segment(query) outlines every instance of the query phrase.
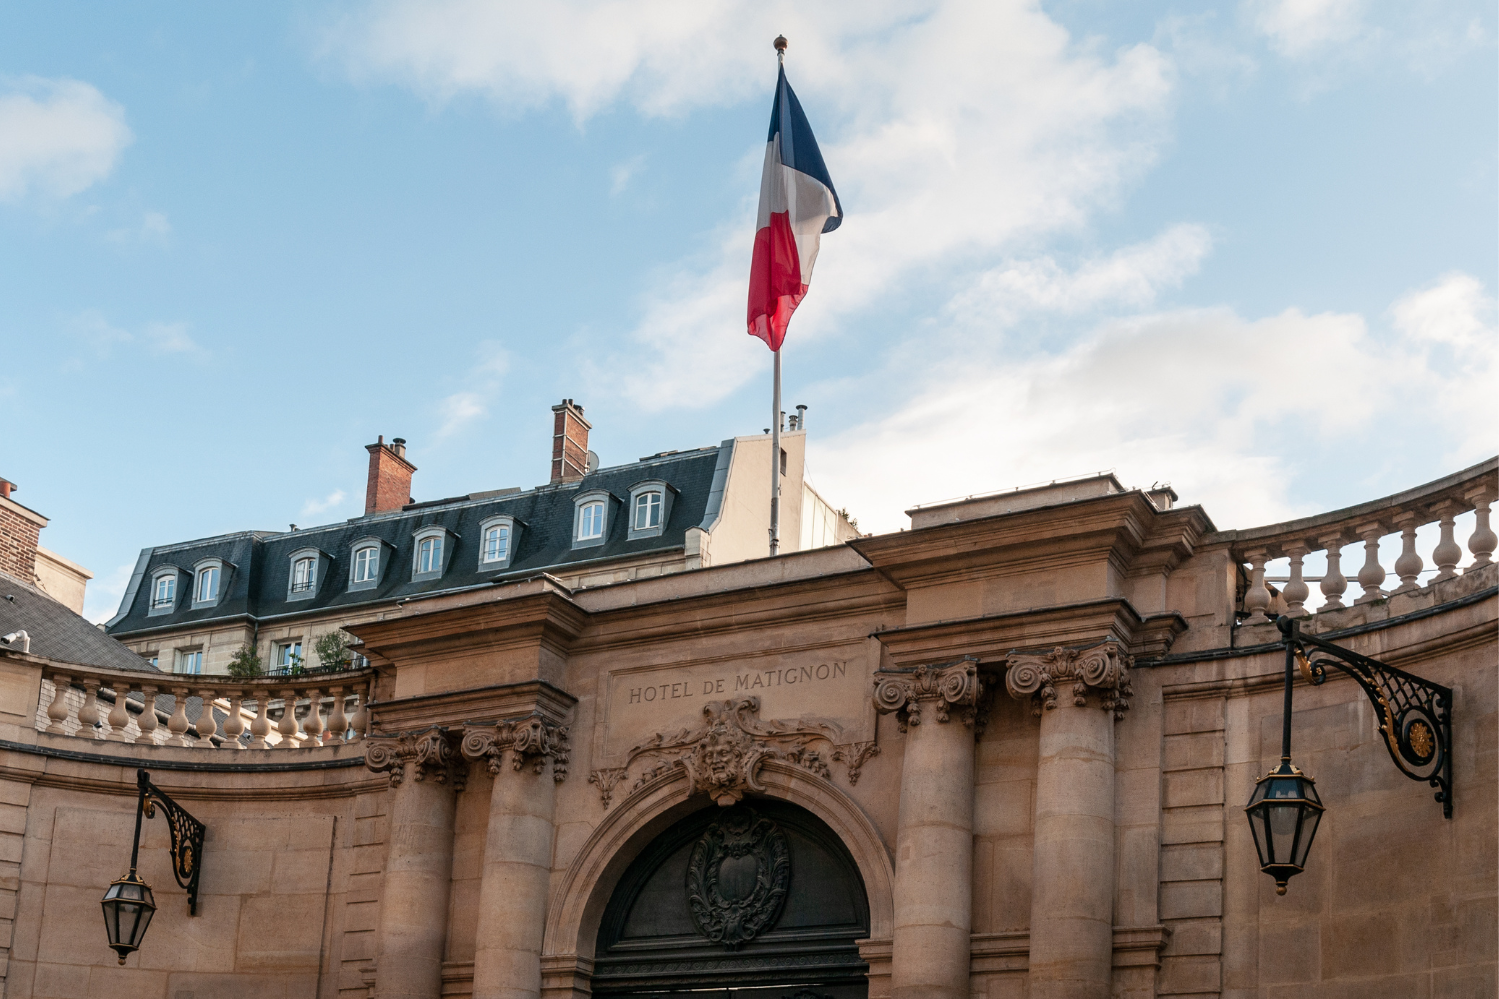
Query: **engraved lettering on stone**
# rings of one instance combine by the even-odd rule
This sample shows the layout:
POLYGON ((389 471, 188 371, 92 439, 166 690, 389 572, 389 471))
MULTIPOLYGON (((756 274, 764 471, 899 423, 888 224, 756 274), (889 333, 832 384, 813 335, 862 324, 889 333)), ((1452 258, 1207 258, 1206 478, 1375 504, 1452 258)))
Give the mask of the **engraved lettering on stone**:
POLYGON ((1031 698, 1033 714, 1039 717, 1042 711, 1055 709, 1057 705, 1057 685, 1070 682, 1073 702, 1077 707, 1087 706, 1089 693, 1096 695, 1100 708, 1114 713, 1116 720, 1122 718, 1133 692, 1128 675, 1132 659, 1112 640, 1087 649, 1057 648, 1045 653, 1012 653, 1007 659, 1006 688, 1016 699, 1031 698))
POLYGON ((776 823, 743 805, 727 810, 720 819, 709 826, 691 852, 687 874, 687 899, 694 924, 707 939, 734 949, 772 927, 780 913, 788 891, 791 874, 791 860, 788 840, 776 823))
POLYGON ((624 767, 596 770, 590 776, 590 782, 599 787, 604 808, 609 808, 614 787, 639 759, 647 763, 631 790, 637 790, 656 777, 678 769, 685 770, 695 793, 707 793, 723 807, 737 803, 747 791, 764 791, 756 776, 765 759, 779 759, 801 767, 824 778, 831 777, 826 760, 839 758, 840 727, 822 719, 802 719, 795 721, 761 721, 759 697, 708 702, 703 708, 704 723, 672 734, 659 733, 628 751, 624 767))

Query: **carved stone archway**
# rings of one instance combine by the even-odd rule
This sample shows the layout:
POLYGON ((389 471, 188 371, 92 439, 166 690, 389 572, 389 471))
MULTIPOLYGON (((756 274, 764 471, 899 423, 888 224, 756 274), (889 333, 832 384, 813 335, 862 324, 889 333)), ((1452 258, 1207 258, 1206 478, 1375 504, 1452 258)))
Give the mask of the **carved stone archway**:
MULTIPOLYGON (((705 803, 702 795, 693 795, 690 777, 680 768, 656 777, 614 806, 580 849, 550 899, 543 949, 543 995, 557 999, 587 996, 596 938, 604 910, 627 867, 660 833, 705 803)), ((758 771, 763 795, 805 807, 829 826, 848 850, 863 879, 868 898, 871 941, 888 941, 893 931, 893 865, 891 856, 873 824, 855 802, 830 782, 790 763, 767 759, 758 771)))

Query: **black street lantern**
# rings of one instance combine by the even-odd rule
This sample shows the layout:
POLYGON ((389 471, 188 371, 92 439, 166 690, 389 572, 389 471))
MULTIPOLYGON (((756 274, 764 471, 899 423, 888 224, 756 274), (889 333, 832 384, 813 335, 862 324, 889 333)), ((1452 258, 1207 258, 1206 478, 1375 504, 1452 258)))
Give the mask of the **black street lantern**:
POLYGON ((1275 623, 1284 636, 1286 657, 1281 764, 1257 782, 1246 809, 1262 871, 1275 879, 1277 895, 1285 895, 1288 878, 1302 872, 1324 809, 1313 781, 1292 764, 1290 751, 1294 676, 1298 669, 1313 686, 1325 682, 1327 665, 1333 665, 1355 679, 1373 702, 1390 756, 1400 770, 1412 779, 1429 781, 1448 819, 1452 813, 1451 760, 1451 690, 1314 637, 1301 635, 1298 622, 1281 615, 1275 623))
POLYGON ((154 817, 156 804, 160 803, 169 824, 174 875, 179 884, 188 891, 190 915, 196 915, 197 892, 206 827, 174 802, 152 783, 146 770, 137 769, 138 803, 129 873, 111 883, 101 902, 109 945, 118 955, 119 964, 124 965, 127 957, 139 948, 156 910, 151 887, 137 875, 139 843, 142 819, 154 817))

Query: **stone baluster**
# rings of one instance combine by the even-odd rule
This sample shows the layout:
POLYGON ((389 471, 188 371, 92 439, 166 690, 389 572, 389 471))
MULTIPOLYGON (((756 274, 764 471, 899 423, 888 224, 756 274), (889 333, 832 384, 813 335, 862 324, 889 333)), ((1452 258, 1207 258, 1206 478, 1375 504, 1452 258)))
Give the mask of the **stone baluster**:
POLYGON ((1340 560, 1343 541, 1340 534, 1319 538, 1318 542, 1326 549, 1327 566, 1320 587, 1324 599, 1323 610, 1338 609, 1345 607, 1342 597, 1347 588, 1347 580, 1341 570, 1340 560))
POLYGON ((100 719, 97 697, 100 685, 99 681, 86 678, 82 681, 85 689, 85 700, 78 712, 78 718, 80 725, 77 735, 83 738, 100 739, 104 738, 103 734, 96 729, 100 719))
POLYGON ((1267 552, 1261 549, 1245 552, 1244 556, 1251 564, 1251 577, 1243 600, 1245 609, 1250 615, 1241 623, 1249 625, 1270 623, 1265 611, 1271 604, 1271 595, 1264 581, 1267 552))
POLYGON ((138 720, 139 735, 136 740, 136 744, 147 745, 153 745, 155 741, 155 732, 158 727, 158 722, 155 703, 158 689, 155 685, 142 685, 143 709, 138 720))
POLYGON ((242 715, 243 692, 239 690, 233 690, 226 693, 229 709, 223 729, 224 733, 224 745, 235 750, 244 748, 240 741, 241 736, 247 727, 242 715))
POLYGON ((367 736, 370 719, 369 703, 372 697, 374 681, 371 677, 368 688, 364 691, 356 691, 356 709, 351 721, 351 742, 361 741, 367 736))
POLYGON ((1440 535, 1439 542, 1433 551, 1433 558, 1438 568, 1438 572, 1433 582, 1454 578, 1458 575, 1456 568, 1462 557, 1462 548, 1454 538, 1455 516, 1461 509, 1454 500, 1446 500, 1436 505, 1431 512, 1439 517, 1440 525, 1440 535))
POLYGON ((1363 541, 1365 550, 1365 562, 1359 571, 1357 579, 1363 591, 1354 603, 1365 604, 1385 599, 1386 595, 1380 586, 1386 577, 1386 573, 1379 560, 1379 545, 1381 537, 1387 532, 1385 526, 1379 523, 1368 523, 1357 527, 1356 532, 1363 541))
POLYGON ((1111 986, 1114 873, 1114 723, 1126 706, 1130 692, 1127 656, 1112 641, 1084 650, 1059 648, 1049 653, 1010 655, 1005 683, 1011 696, 1030 700, 1041 720, 1035 804, 1028 996, 1032 999, 1109 999, 1111 986))
POLYGON ((536 999, 540 996, 542 947, 553 851, 555 785, 565 778, 569 751, 568 728, 551 723, 535 712, 530 717, 466 727, 461 749, 467 758, 485 762, 493 780, 480 886, 472 999, 536 999))
POLYGON ((335 685, 330 688, 330 693, 332 697, 332 708, 328 720, 328 733, 323 739, 323 745, 339 745, 344 743, 348 725, 348 720, 344 711, 345 689, 343 685, 335 685))
POLYGON ((1476 520, 1475 529, 1468 542, 1468 549, 1474 555, 1474 560, 1463 572, 1468 573, 1491 563, 1493 553, 1499 542, 1499 537, 1490 527, 1490 507, 1492 498, 1486 486, 1466 494, 1466 498, 1474 504, 1476 520))
POLYGON ((374 772, 389 772, 392 791, 389 804, 388 848, 375 939, 377 973, 373 999, 434 999, 442 993, 442 973, 452 867, 455 790, 466 776, 466 766, 443 729, 435 726, 423 732, 369 738, 364 762, 374 772))
POLYGON ((269 698, 267 688, 261 687, 256 690, 257 714, 250 724, 251 740, 249 749, 271 749, 268 738, 271 727, 268 715, 269 705, 269 698))
POLYGON ((1310 589, 1303 577, 1303 560, 1309 550, 1305 544, 1293 543, 1284 547, 1289 560, 1289 579, 1282 592, 1287 617, 1298 618, 1308 616, 1309 612, 1305 608, 1305 602, 1310 594, 1310 589))
POLYGON ((277 726, 277 730, 281 738, 277 748, 289 749, 298 747, 298 741, 294 738, 298 733, 298 724, 295 716, 296 698, 296 691, 290 687, 281 691, 284 707, 282 717, 277 726))
POLYGON ((172 687, 171 691, 175 701, 173 713, 169 719, 168 726, 171 736, 166 745, 189 747, 193 744, 185 735, 189 729, 189 722, 186 712, 186 704, 189 693, 189 689, 185 687, 172 687))
POLYGON ((218 726, 214 714, 214 706, 215 692, 211 689, 203 689, 198 691, 201 703, 200 715, 195 727, 199 737, 198 742, 199 748, 212 749, 217 748, 211 739, 218 732, 218 726))
POLYGON ((69 715, 67 698, 72 685, 72 677, 64 675, 53 675, 51 679, 54 685, 54 697, 47 711, 49 723, 45 730, 47 733, 67 735, 66 725, 69 715))
POLYGON ((313 687, 306 690, 309 701, 308 711, 302 722, 302 726, 305 736, 304 747, 318 747, 322 745, 321 735, 324 725, 321 715, 321 708, 322 688, 313 687))
POLYGON ((1400 529, 1402 537, 1402 551, 1394 564, 1394 569, 1401 582, 1392 592, 1392 594, 1411 592, 1420 589, 1419 576, 1424 567, 1424 562, 1416 550, 1416 531, 1421 521, 1421 516, 1414 512, 1403 512, 1394 519, 1395 525, 1400 529))
POLYGON ((893 923, 891 996, 898 999, 967 999, 970 988, 975 735, 983 686, 974 660, 967 659, 943 666, 883 669, 875 673, 875 706, 880 713, 896 712, 898 725, 906 734, 898 808, 893 923))
POLYGON ((126 732, 130 719, 127 706, 128 700, 128 685, 116 681, 111 684, 114 695, 114 702, 107 716, 108 731, 105 735, 106 741, 129 742, 126 732))

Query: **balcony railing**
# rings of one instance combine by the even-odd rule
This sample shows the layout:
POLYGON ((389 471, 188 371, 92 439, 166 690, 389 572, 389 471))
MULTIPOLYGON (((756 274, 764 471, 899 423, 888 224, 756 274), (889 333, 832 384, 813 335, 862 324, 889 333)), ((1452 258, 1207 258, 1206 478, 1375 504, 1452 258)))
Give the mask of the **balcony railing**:
POLYGON ((1241 601, 1245 625, 1266 624, 1277 613, 1299 618, 1310 614, 1311 582, 1317 582, 1322 600, 1317 612, 1343 610, 1349 583, 1342 560, 1363 545, 1363 562, 1352 578, 1361 587, 1351 606, 1373 605, 1401 597, 1433 597, 1448 581, 1477 572, 1491 565, 1498 538, 1490 525, 1490 506, 1499 495, 1499 459, 1492 459, 1455 474, 1393 496, 1326 514, 1252 530, 1223 532, 1206 540, 1228 541, 1234 560, 1249 567, 1249 580, 1241 601), (1417 530, 1436 523, 1439 540, 1429 553, 1435 565, 1434 576, 1418 550, 1417 530), (1389 566, 1398 581, 1395 586, 1385 586, 1390 577, 1381 559, 1381 540, 1399 534, 1400 553, 1389 566), (1278 559, 1288 560, 1283 588, 1276 592, 1267 584, 1266 563, 1278 559), (1456 537, 1456 518, 1472 511, 1474 525, 1467 538, 1468 561, 1456 537), (1308 577, 1303 573, 1306 557, 1315 553, 1325 553, 1326 569, 1320 576, 1308 577))
POLYGON ((213 749, 288 749, 338 745, 361 740, 367 731, 374 670, 344 670, 242 680, 228 677, 96 670, 84 667, 46 666, 37 726, 40 731, 92 740, 213 749))

